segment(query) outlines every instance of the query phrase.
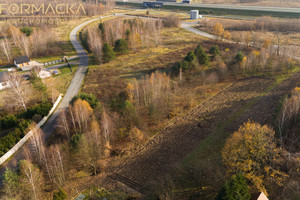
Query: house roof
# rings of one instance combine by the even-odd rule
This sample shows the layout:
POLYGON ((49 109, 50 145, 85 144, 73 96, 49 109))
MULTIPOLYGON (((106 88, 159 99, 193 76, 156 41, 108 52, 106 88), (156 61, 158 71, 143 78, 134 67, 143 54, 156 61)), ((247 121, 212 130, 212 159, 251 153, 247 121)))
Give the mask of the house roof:
POLYGON ((15 64, 20 64, 30 62, 29 58, 26 56, 22 56, 14 58, 14 61, 17 63, 15 64))
POLYGON ((268 200, 268 199, 264 193, 262 192, 258 193, 256 193, 251 195, 251 200, 268 200))

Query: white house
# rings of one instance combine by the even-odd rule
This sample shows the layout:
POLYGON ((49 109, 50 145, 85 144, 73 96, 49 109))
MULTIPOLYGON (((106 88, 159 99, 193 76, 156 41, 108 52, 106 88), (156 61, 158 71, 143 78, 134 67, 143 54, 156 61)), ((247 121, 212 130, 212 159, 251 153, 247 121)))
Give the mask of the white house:
POLYGON ((7 72, 0 72, 0 90, 2 90, 10 87, 9 81, 8 83, 5 79, 5 76, 7 72))

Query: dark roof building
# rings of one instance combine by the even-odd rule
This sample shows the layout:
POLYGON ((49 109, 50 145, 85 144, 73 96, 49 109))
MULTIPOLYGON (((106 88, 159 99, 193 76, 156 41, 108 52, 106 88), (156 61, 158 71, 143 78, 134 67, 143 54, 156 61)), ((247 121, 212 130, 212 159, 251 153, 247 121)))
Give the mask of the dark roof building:
POLYGON ((161 8, 163 5, 163 3, 152 1, 150 2, 143 2, 144 7, 149 8, 161 8))
POLYGON ((14 58, 14 63, 17 64, 29 63, 30 61, 28 57, 26 56, 22 56, 14 58))

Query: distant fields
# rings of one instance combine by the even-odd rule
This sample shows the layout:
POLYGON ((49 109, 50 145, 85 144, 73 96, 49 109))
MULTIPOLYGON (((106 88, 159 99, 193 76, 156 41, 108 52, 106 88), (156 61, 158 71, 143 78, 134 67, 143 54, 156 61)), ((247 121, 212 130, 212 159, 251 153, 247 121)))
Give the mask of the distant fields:
MULTIPOLYGON (((254 17, 269 16, 283 18, 300 18, 300 14, 298 13, 281 12, 269 11, 264 11, 244 10, 229 9, 223 8, 210 8, 202 7, 182 6, 169 5, 165 5, 161 8, 175 11, 182 11, 199 10, 200 15, 201 14, 223 16, 243 16, 254 17)), ((126 5, 129 6, 137 8, 144 8, 142 4, 143 3, 139 3, 127 2, 126 5)), ((120 2, 116 2, 117 5, 124 5, 124 3, 120 2)))

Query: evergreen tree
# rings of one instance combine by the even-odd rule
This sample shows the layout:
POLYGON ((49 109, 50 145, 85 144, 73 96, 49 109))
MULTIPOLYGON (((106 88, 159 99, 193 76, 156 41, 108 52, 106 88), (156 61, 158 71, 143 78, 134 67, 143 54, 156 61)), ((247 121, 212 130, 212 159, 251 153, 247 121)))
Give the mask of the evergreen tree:
POLYGON ((105 29, 104 28, 104 24, 101 22, 98 27, 99 27, 99 29, 101 32, 101 34, 104 34, 105 29))
POLYGON ((21 32, 25 34, 27 35, 25 36, 30 36, 32 34, 33 30, 31 27, 26 26, 22 28, 20 28, 20 30, 21 32))
POLYGON ((241 174, 232 176, 230 180, 225 183, 225 184, 220 191, 217 197, 216 196, 216 200, 250 200, 251 195, 250 195, 248 186, 246 180, 241 174))
POLYGON ((66 200, 68 196, 67 195, 65 191, 61 188, 60 188, 58 192, 54 192, 53 196, 53 200, 66 200))
POLYGON ((190 62, 190 63, 196 60, 196 56, 195 56, 194 52, 190 51, 190 53, 189 51, 187 55, 184 59, 184 61, 190 62))
POLYGON ((220 51, 218 46, 216 45, 214 46, 212 46, 209 52, 211 54, 215 57, 216 56, 220 54, 220 51))
POLYGON ((236 55, 234 59, 235 59, 236 62, 242 62, 244 57, 244 55, 240 50, 236 55))
POLYGON ((113 48, 107 43, 106 42, 103 46, 103 62, 105 63, 115 59, 116 58, 115 53, 113 50, 113 48))
POLYGON ((115 51, 120 53, 123 54, 127 53, 128 51, 128 45, 126 41, 127 40, 122 39, 118 39, 117 41, 116 39, 115 46, 115 51))
POLYGON ((196 57, 194 53, 195 52, 190 51, 184 59, 180 64, 179 68, 182 68, 184 70, 190 69, 194 67, 196 62, 196 57))
POLYGON ((210 64, 209 63, 209 58, 207 54, 206 54, 204 50, 201 46, 202 45, 198 45, 194 52, 194 53, 196 56, 198 60, 199 64, 206 65, 210 64))

